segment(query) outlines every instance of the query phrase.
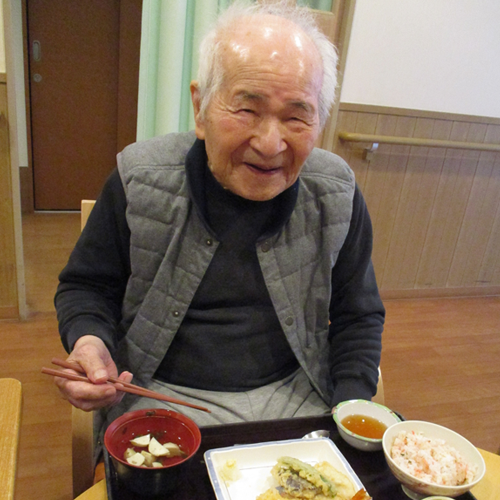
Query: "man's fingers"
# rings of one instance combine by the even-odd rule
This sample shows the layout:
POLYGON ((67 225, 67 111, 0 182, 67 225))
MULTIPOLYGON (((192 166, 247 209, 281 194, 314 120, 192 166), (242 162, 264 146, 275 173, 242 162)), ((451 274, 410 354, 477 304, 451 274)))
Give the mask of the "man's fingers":
MULTIPOLYGON (((61 393, 64 399, 68 400, 72 405, 85 411, 92 411, 104 407, 118 404, 122 399, 125 393, 111 384, 95 384, 83 382, 71 381, 59 377, 55 377, 56 384, 61 389, 61 393)), ((134 376, 129 372, 124 372, 119 376, 120 381, 130 383, 134 376)))
POLYGON ((85 371, 88 378, 95 384, 104 384, 108 379, 110 374, 109 374, 105 364, 99 356, 93 355, 94 356, 83 357, 79 359, 79 363, 85 371))
POLYGON ((69 400, 95 400, 108 399, 112 400, 116 394, 116 390, 111 384, 95 384, 84 382, 70 381, 66 379, 58 377, 55 377, 55 382, 65 398, 69 400))
POLYGON ((77 382, 67 382, 74 385, 70 386, 67 385, 64 391, 61 391, 66 399, 73 405, 85 411, 89 411, 115 404, 117 397, 121 398, 121 391, 117 391, 113 386, 108 384, 94 385, 89 383, 77 382))
MULTIPOLYGON (((133 380, 133 376, 130 372, 124 371, 126 372, 122 372, 118 378, 121 382, 129 383, 133 380)), ((111 404, 115 405, 121 402, 125 394, 125 392, 121 391, 118 386, 117 390, 118 389, 113 403, 111 404)))
POLYGON ((106 369, 104 368, 97 368, 96 370, 92 372, 91 369, 88 373, 89 378, 95 383, 97 384, 106 382, 108 379, 108 373, 106 369), (90 373, 92 373, 92 376, 90 376, 90 373))
POLYGON ((73 351, 70 356, 70 359, 73 359, 81 365, 90 380, 95 383, 101 384, 107 381, 110 376, 117 376, 116 367, 105 344, 101 340, 96 337, 88 336, 83 336, 75 344, 73 351))
MULTIPOLYGON (((76 342, 74 348, 67 361, 79 364, 89 379, 89 383, 72 381, 55 376, 55 382, 64 398, 78 408, 89 411, 119 403, 125 394, 107 382, 110 376, 118 377, 117 369, 106 346, 100 339, 90 336, 83 336, 76 342)), ((131 372, 123 372, 118 378, 124 382, 129 382, 133 379, 131 372)), ((74 370, 66 370, 72 372, 74 370)))
POLYGON ((133 374, 127 371, 123 371, 119 376, 118 379, 123 382, 130 383, 131 383, 133 378, 133 374))
POLYGON ((108 400, 82 400, 78 399, 68 398, 68 401, 74 406, 85 411, 93 411, 105 407, 110 406, 115 404, 114 399, 108 400))

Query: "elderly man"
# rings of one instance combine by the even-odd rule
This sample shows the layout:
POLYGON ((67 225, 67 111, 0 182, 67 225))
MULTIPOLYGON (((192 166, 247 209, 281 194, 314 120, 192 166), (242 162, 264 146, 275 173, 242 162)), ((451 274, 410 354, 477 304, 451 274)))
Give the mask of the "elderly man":
MULTIPOLYGON (((301 10, 270 6, 234 7, 225 12, 201 45, 199 81, 191 84, 196 126, 195 133, 173 134, 129 146, 118 157, 118 167, 107 182, 66 268, 62 271, 56 301, 62 339, 71 360, 80 364, 93 382, 104 383, 110 374, 135 383, 210 408, 211 414, 184 407, 170 406, 194 419, 198 425, 322 414, 349 397, 370 399, 376 390, 384 315, 371 263, 371 226, 365 205, 349 167, 333 154, 313 148, 334 97, 336 58, 334 48, 301 10)), ((126 410, 152 406, 155 402, 119 393, 113 387, 56 379, 62 394, 76 406, 88 410, 102 408, 103 427, 126 410)))

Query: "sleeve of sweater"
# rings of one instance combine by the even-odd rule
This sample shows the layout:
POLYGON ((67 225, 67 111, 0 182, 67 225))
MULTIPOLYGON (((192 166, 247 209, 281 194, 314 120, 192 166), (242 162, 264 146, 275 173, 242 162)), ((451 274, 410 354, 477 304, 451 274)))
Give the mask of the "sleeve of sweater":
POLYGON ((70 352, 78 338, 88 334, 97 336, 103 340, 112 353, 117 342, 117 327, 120 321, 122 302, 130 273, 130 256, 129 252, 130 232, 125 218, 126 198, 118 171, 115 169, 108 178, 66 266, 59 276, 59 284, 55 297, 55 303, 62 342, 66 350, 70 352))
POLYGON ((331 347, 330 369, 335 391, 332 406, 349 399, 370 399, 375 394, 381 353, 381 338, 385 315, 384 307, 380 298, 371 259, 372 245, 372 226, 365 202, 359 189, 356 185, 353 203, 353 211, 349 231, 332 272, 332 295, 330 307, 330 319, 331 323, 329 332, 331 347))

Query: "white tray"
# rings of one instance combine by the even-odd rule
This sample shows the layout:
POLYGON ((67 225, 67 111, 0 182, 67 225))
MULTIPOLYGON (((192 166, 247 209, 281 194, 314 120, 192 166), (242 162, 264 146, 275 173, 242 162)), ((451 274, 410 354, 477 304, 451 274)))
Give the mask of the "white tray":
POLYGON ((327 438, 305 440, 301 439, 271 442, 249 445, 236 445, 231 447, 208 450, 204 456, 211 482, 218 500, 255 500, 257 496, 276 484, 270 473, 278 458, 282 456, 292 456, 312 465, 322 461, 327 461, 334 467, 351 478, 358 489, 364 488, 364 486, 334 443, 327 438), (235 460, 242 476, 236 481, 227 483, 219 476, 219 470, 223 467, 227 460, 235 460))

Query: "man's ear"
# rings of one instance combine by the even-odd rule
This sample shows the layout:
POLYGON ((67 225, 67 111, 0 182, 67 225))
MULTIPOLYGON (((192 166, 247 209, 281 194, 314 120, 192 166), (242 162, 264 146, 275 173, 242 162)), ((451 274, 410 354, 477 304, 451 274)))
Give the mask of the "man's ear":
POLYGON ((203 120, 200 113, 201 101, 198 82, 192 80, 190 87, 191 96, 194 112, 195 128, 195 132, 198 139, 203 140, 205 139, 204 121, 203 120))

